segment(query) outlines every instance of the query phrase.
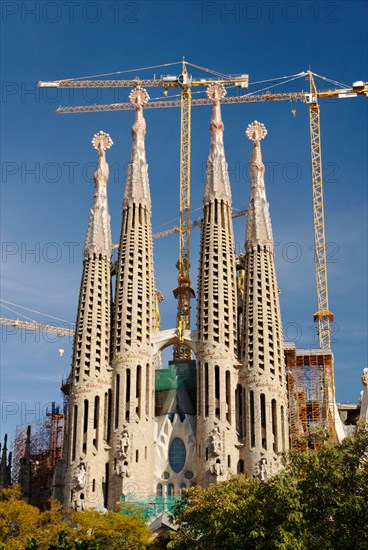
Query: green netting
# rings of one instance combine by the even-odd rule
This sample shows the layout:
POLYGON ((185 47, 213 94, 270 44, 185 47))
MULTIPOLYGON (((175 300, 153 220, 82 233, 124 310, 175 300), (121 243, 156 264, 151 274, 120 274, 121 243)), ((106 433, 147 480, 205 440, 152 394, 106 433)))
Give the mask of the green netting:
MULTIPOLYGON (((133 504, 143 510, 144 518, 148 520, 153 518, 165 511, 172 513, 177 502, 181 500, 181 496, 159 496, 153 493, 149 495, 141 494, 126 497, 122 494, 121 499, 122 503, 126 503, 133 504)), ((130 515, 136 513, 134 510, 128 508, 124 510, 123 506, 121 513, 130 515)))
POLYGON ((155 375, 156 375, 155 382, 155 390, 159 391, 185 389, 187 390, 194 389, 196 385, 196 361, 191 361, 186 363, 171 364, 166 368, 156 370, 155 375))

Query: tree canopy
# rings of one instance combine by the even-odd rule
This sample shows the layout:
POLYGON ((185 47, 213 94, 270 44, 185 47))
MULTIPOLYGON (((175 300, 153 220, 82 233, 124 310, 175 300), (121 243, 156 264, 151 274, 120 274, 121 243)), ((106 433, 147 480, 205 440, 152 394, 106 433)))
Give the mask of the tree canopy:
POLYGON ((136 513, 127 515, 115 512, 102 513, 90 510, 81 512, 71 511, 65 511, 60 503, 51 499, 50 509, 43 512, 23 500, 19 485, 14 485, 1 491, 2 495, 0 502, 0 550, 62 550, 113 550, 117 549, 126 550, 139 550, 145 548, 148 540, 151 535, 146 527, 142 514, 136 513))
POLYGON ((341 443, 325 443, 317 450, 288 452, 284 459, 284 470, 266 482, 240 475, 218 484, 212 484, 206 488, 196 487, 190 489, 175 510, 174 517, 180 528, 167 547, 173 550, 186 549, 244 549, 341 550, 362 550, 368 548, 368 433, 359 430, 355 437, 346 439, 341 443))

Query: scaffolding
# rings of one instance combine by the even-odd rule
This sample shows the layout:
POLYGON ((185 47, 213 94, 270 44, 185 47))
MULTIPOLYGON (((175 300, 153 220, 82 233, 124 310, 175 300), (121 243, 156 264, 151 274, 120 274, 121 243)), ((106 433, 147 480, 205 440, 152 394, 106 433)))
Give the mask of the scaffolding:
POLYGON ((290 449, 295 450, 305 450, 318 447, 318 440, 326 432, 331 439, 336 439, 335 412, 335 401, 333 379, 333 356, 331 352, 326 350, 297 350, 292 346, 285 348, 287 374, 290 421, 290 449))
POLYGON ((56 464, 62 457, 65 427, 65 416, 53 402, 51 412, 47 413, 43 420, 37 421, 29 425, 17 425, 13 448, 13 459, 12 481, 28 485, 27 487, 22 487, 30 503, 42 509, 46 508, 48 500, 51 495, 51 487, 56 464), (30 436, 27 442, 27 434, 30 425, 30 436))

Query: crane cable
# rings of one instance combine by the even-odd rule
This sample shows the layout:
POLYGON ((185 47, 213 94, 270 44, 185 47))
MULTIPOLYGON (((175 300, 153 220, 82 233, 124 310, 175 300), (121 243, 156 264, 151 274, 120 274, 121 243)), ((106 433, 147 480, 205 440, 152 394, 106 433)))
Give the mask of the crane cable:
POLYGON ((75 323, 50 315, 34 310, 30 308, 1 299, 0 300, 1 304, 0 305, 18 315, 18 314, 31 321, 38 322, 22 314, 14 310, 13 310, 6 305, 4 304, 8 304, 31 312, 34 313, 59 321, 66 323, 70 325, 74 325, 75 323))
POLYGON ((347 85, 334 80, 330 79, 326 77, 324 77, 313 72, 312 71, 313 76, 317 76, 316 77, 333 84, 338 86, 342 86, 344 88, 350 89, 350 86, 347 85))
POLYGON ((126 70, 113 72, 109 73, 99 74, 86 76, 70 78, 58 80, 57 82, 63 82, 71 80, 83 80, 85 79, 116 75, 129 73, 146 70, 164 67, 176 65, 183 63, 181 62, 175 62, 171 63, 168 63, 160 65, 156 65, 147 67, 126 70))

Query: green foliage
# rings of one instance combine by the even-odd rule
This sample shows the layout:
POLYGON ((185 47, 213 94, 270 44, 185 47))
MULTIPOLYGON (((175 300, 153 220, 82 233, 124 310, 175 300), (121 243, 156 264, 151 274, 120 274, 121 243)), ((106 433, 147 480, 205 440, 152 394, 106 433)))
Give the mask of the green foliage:
POLYGON ((82 512, 72 512, 72 521, 77 525, 76 530, 77 534, 87 540, 94 541, 100 545, 101 549, 112 550, 118 549, 137 550, 145 548, 145 545, 148 540, 149 533, 142 519, 139 515, 130 516, 109 511, 103 514, 90 510, 82 512))
POLYGON ((1 491, 0 510, 0 550, 116 550, 139 550, 146 547, 150 534, 144 522, 140 511, 132 515, 125 515, 114 512, 102 513, 90 510, 83 512, 65 511, 58 501, 51 501, 49 510, 42 512, 37 508, 28 504, 22 499, 19 485, 15 485, 1 491))
POLYGON ((36 508, 26 503, 21 497, 20 485, 14 485, 1 491, 3 500, 0 501, 0 543, 3 543, 7 550, 24 550, 28 540, 35 536, 38 526, 40 511, 36 508))
POLYGON ((285 470, 265 483, 240 475, 222 483, 204 488, 196 487, 189 490, 184 499, 175 509, 174 518, 180 527, 167 547, 171 549, 225 549, 342 550, 362 550, 368 548, 368 508, 367 504, 368 488, 368 433, 360 431, 353 437, 345 439, 341 444, 321 443, 318 451, 290 452, 284 458, 285 470))

